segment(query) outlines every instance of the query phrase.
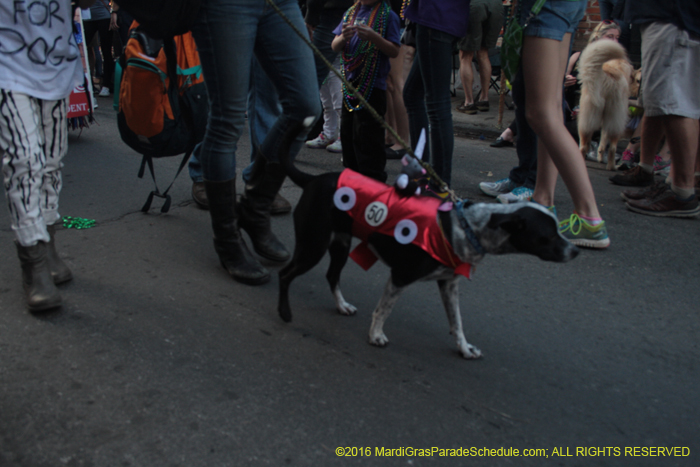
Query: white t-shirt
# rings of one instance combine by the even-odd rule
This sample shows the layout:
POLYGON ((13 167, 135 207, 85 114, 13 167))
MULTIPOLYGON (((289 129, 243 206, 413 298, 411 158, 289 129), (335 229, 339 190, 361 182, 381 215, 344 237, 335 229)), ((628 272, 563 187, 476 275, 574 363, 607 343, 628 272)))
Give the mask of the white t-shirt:
POLYGON ((11 1, 1 0, 0 5, 0 89, 23 93, 40 99, 55 100, 67 97, 75 86, 83 82, 84 78, 82 62, 79 49, 73 34, 72 23, 73 19, 70 0, 17 0, 11 1))

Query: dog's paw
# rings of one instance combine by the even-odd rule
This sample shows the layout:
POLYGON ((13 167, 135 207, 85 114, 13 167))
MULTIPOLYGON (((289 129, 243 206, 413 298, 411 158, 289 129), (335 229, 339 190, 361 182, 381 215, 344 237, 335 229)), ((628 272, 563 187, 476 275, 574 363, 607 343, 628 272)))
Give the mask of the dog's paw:
POLYGON ((343 315, 348 315, 346 316, 355 315, 357 311, 357 308, 351 304, 344 300, 343 300, 341 301, 340 301, 336 304, 338 312, 343 315))
POLYGON ((468 343, 460 346, 460 352, 464 359, 478 359, 482 357, 482 352, 476 347, 468 343))
POLYGON ((382 332, 380 333, 374 334, 370 334, 369 341, 369 343, 375 346, 381 347, 385 347, 389 342, 389 340, 386 335, 382 332))

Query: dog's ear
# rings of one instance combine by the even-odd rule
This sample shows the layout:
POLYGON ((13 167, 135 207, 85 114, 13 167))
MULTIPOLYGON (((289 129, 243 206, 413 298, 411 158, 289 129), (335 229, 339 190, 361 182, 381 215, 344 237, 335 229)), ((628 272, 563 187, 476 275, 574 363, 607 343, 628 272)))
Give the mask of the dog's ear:
POLYGON ((505 214, 494 213, 492 214, 488 223, 488 228, 495 229, 500 228, 511 234, 520 231, 525 230, 526 226, 526 220, 522 217, 515 213, 505 214))

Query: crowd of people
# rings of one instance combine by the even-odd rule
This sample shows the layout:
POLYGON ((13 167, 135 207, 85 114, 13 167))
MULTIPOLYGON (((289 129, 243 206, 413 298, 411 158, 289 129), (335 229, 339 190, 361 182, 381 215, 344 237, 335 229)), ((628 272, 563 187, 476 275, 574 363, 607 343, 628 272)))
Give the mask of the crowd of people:
MULTIPOLYGON (((283 264, 291 254, 273 232, 270 214, 288 212, 292 206, 278 194, 286 175, 277 157, 285 135, 312 117, 324 121, 318 134, 302 130, 289 150, 293 159, 303 145, 342 153, 342 165, 379 181, 386 181, 386 160, 401 157, 425 128, 428 136, 423 156, 445 184, 451 182, 454 139, 450 90, 454 52, 458 49, 465 99, 456 110, 472 114, 489 109, 490 50, 494 48, 505 19, 503 0, 274 0, 279 11, 267 7, 266 0, 203 0, 193 31, 211 104, 207 130, 189 165, 196 204, 209 210, 216 251, 223 267, 235 280, 252 286, 270 281, 270 274, 255 255, 283 264), (243 170, 243 193, 237 197, 236 166, 237 143, 247 123, 253 147, 250 164, 243 170), (345 82, 334 77, 287 21, 306 33, 327 60, 338 65, 345 82), (398 138, 387 132, 369 112, 368 105, 386 117, 398 138), (474 57, 479 68, 481 88, 477 96, 472 93, 474 57), (250 234, 254 255, 241 235, 241 228, 250 234)), ((67 152, 66 97, 84 79, 72 29, 72 2, 61 0, 50 14, 58 21, 42 21, 23 10, 21 1, 0 5, 0 42, 21 37, 27 45, 39 40, 56 45, 50 53, 73 60, 35 60, 30 53, 0 54, 0 144, 5 188, 29 310, 40 311, 60 307, 61 297, 56 285, 70 280, 73 275, 57 254, 54 237, 61 183, 61 160, 67 152)), ((674 9, 659 0, 600 1, 604 20, 594 31, 590 40, 622 40, 633 25, 642 29, 642 79, 638 106, 644 113, 638 126, 640 160, 634 164, 634 140, 625 154, 628 171, 610 179, 619 185, 647 187, 640 191, 623 191, 629 210, 647 215, 688 217, 700 215, 697 194, 700 169, 700 89, 691 81, 700 71, 700 6, 696 0, 676 0, 674 9), (671 156, 668 179, 653 184, 654 162, 664 137, 671 156)), ((575 210, 560 222, 560 232, 575 245, 602 249, 611 244, 570 122, 575 114, 570 97, 577 84, 572 39, 588 5, 588 0, 546 1, 538 15, 530 15, 535 0, 520 0, 515 20, 525 25, 520 69, 512 84, 516 119, 493 145, 500 147, 516 145, 518 164, 505 179, 479 185, 482 191, 505 203, 531 200, 554 211, 554 188, 560 175, 570 194, 575 210)), ((93 5, 95 15, 85 27, 86 38, 99 34, 104 65, 103 96, 113 93, 112 29, 124 36, 127 17, 115 2, 82 0, 74 2, 83 9, 93 5)))

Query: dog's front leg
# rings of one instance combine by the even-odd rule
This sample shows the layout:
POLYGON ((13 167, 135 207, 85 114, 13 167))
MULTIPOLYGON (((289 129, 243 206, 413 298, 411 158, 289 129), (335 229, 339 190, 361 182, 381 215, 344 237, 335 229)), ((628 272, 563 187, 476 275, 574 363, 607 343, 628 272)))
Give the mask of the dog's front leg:
POLYGON ((441 296, 447 315, 450 326, 450 333, 455 336, 457 345, 463 357, 467 359, 476 359, 482 356, 481 351, 476 347, 468 343, 465 337, 463 330, 459 304, 458 281, 460 276, 456 276, 448 280, 439 280, 438 284, 441 296))
POLYGON ((373 345, 382 347, 387 345, 389 341, 383 331, 383 327, 384 323, 389 316, 404 287, 398 287, 394 285, 390 277, 385 287, 384 293, 372 315, 372 322, 369 333, 369 342, 373 345))

